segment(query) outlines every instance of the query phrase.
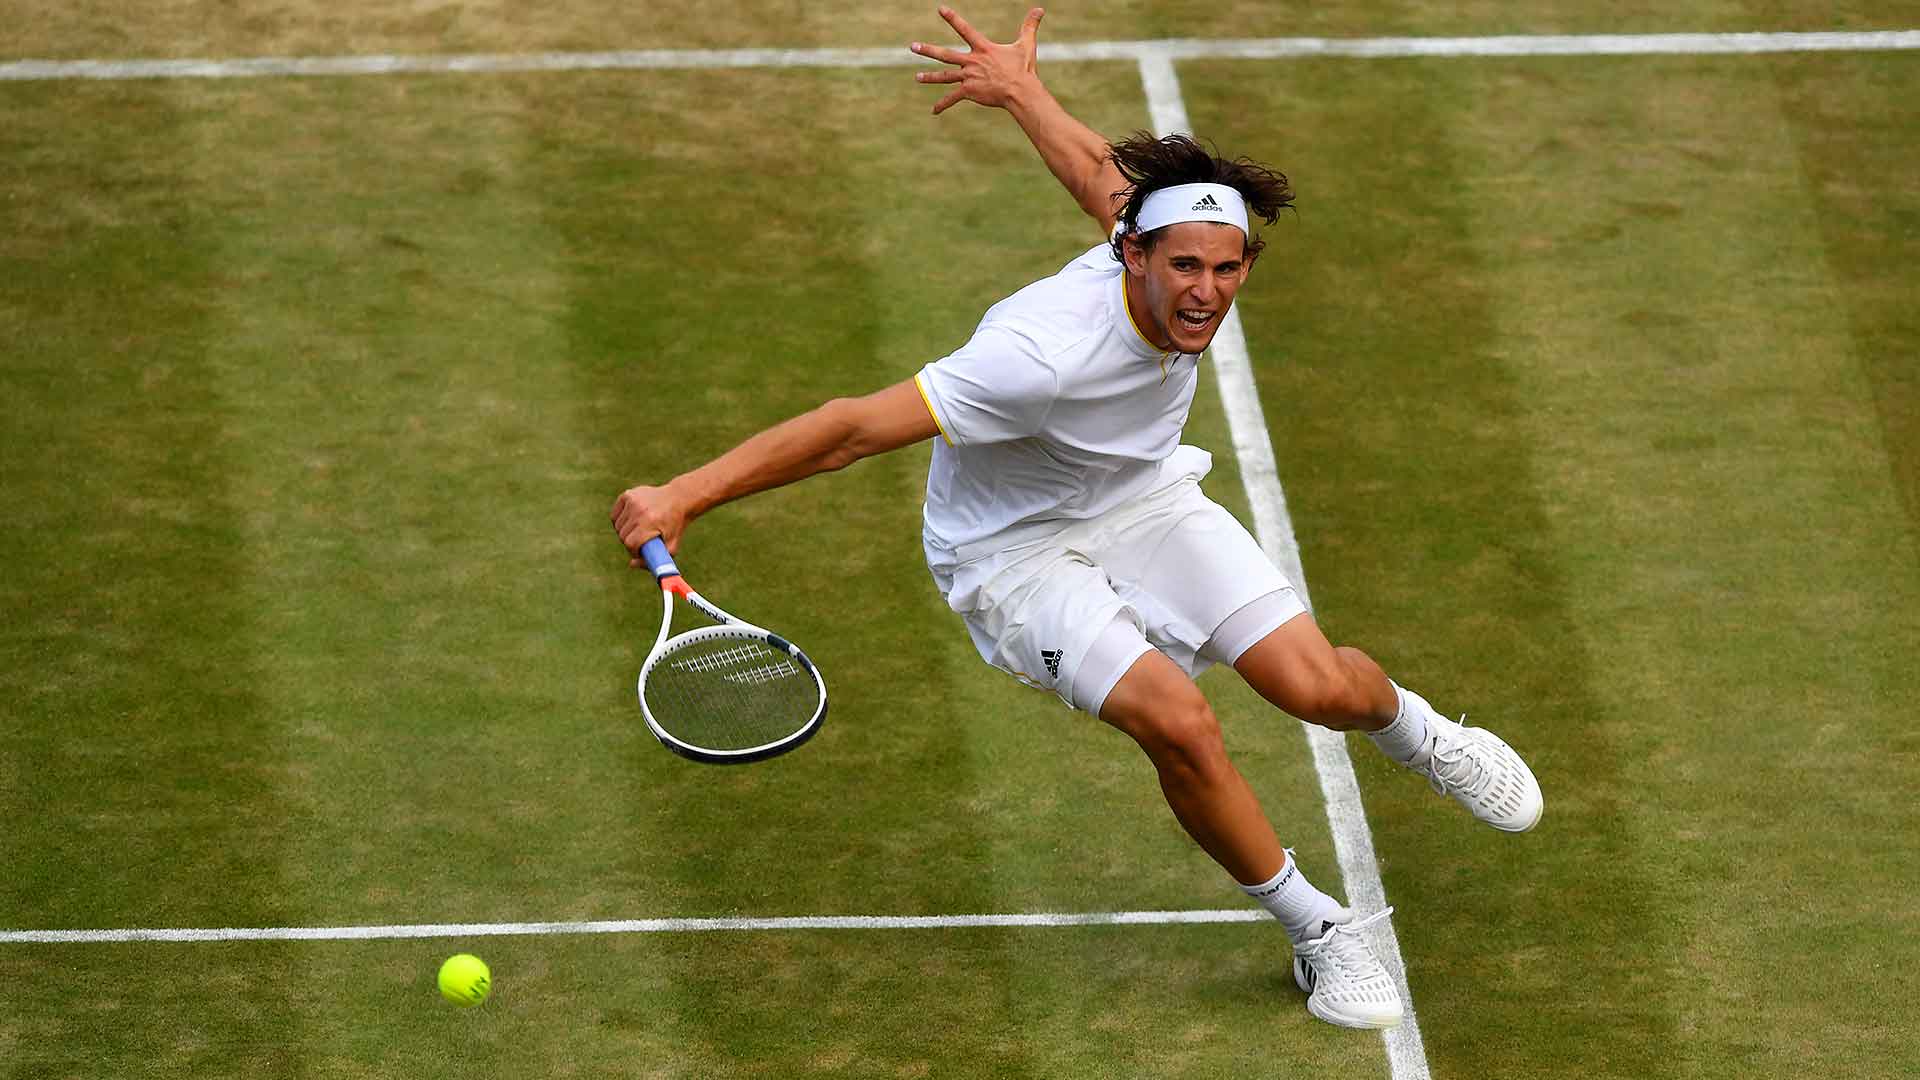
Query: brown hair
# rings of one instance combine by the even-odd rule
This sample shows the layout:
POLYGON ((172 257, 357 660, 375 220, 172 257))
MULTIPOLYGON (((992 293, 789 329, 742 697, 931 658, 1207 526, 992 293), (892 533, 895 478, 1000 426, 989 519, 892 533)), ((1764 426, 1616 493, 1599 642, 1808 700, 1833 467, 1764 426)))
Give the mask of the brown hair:
MULTIPOLYGON (((1182 133, 1159 138, 1141 132, 1110 146, 1110 159, 1129 185, 1114 196, 1127 199, 1118 216, 1121 228, 1111 242, 1116 259, 1124 259, 1124 238, 1135 233, 1138 216, 1148 195, 1163 188, 1190 183, 1216 183, 1234 188, 1245 199, 1249 213, 1272 225, 1281 211, 1293 205, 1293 195, 1286 175, 1244 157, 1227 160, 1182 133)), ((1249 235, 1245 251, 1250 258, 1263 250, 1266 243, 1249 235)), ((1144 249, 1151 251, 1159 230, 1137 236, 1144 249)))

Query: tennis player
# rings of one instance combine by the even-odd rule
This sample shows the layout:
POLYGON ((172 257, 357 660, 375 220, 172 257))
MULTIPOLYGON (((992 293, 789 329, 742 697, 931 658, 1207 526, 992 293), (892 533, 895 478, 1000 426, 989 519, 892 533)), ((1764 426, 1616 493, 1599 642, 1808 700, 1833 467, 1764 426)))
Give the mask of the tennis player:
POLYGON ((660 487, 636 486, 618 496, 610 516, 629 553, 657 534, 674 548, 691 521, 717 505, 908 445, 934 439, 924 510, 923 549, 934 580, 986 662, 1126 732, 1153 762, 1166 802, 1193 839, 1286 928, 1294 946, 1294 973, 1314 1016, 1345 1027, 1392 1027, 1404 1016, 1400 994, 1362 931, 1391 908, 1361 918, 1306 879, 1225 751, 1219 725, 1193 678, 1212 663, 1228 664, 1265 699, 1293 716, 1337 730, 1362 730, 1383 751, 1497 829, 1519 833, 1539 821, 1543 797, 1526 763, 1496 735, 1446 719, 1357 648, 1331 646, 1293 588, 1244 527, 1201 491, 1211 455, 1180 442, 1198 381, 1198 364, 1263 248, 1251 222, 1272 223, 1293 197, 1284 175, 1245 160, 1225 161, 1185 136, 1108 142, 1067 114, 1041 83, 1033 62, 1041 10, 1030 11, 1015 43, 994 44, 945 7, 939 10, 969 50, 914 43, 913 52, 951 66, 919 73, 920 82, 952 85, 933 112, 965 100, 1009 111, 1054 174, 1109 239, 989 308, 968 343, 898 384, 863 397, 837 399, 770 429, 660 487))

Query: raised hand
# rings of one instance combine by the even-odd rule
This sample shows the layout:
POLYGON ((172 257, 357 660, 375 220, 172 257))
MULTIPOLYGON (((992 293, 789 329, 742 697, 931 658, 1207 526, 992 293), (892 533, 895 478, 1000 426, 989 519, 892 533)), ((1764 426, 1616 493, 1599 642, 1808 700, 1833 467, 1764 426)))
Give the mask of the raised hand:
POLYGON ((950 7, 942 5, 937 11, 969 48, 965 51, 914 41, 909 46, 914 53, 953 66, 949 69, 917 72, 915 80, 925 84, 958 84, 933 106, 935 116, 964 99, 986 106, 1008 108, 1013 95, 1038 83, 1035 62, 1038 28, 1045 10, 1035 7, 1028 12, 1015 41, 1003 44, 990 41, 950 7))

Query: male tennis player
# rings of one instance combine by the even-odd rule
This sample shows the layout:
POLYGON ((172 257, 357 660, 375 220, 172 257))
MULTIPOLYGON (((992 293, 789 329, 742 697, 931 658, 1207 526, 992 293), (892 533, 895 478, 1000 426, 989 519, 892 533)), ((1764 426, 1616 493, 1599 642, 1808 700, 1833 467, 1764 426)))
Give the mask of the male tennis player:
POLYGON ((638 486, 620 494, 610 515, 629 553, 657 534, 674 548, 691 520, 719 504, 914 443, 935 439, 926 492, 923 545, 934 580, 987 662, 1126 732, 1153 762, 1167 803, 1194 840, 1283 924, 1295 946, 1294 974, 1315 1017, 1347 1027, 1391 1027, 1403 1017, 1400 995, 1361 931, 1392 909, 1362 919, 1306 880, 1225 751, 1218 723, 1192 678, 1211 663, 1230 664, 1263 698, 1296 717, 1337 730, 1363 730, 1385 752, 1499 830, 1526 831, 1540 819, 1543 798, 1527 765, 1496 735, 1447 720, 1357 649, 1331 646, 1289 582, 1239 522, 1200 491, 1211 456, 1179 441, 1197 387, 1197 365, 1261 250, 1250 217, 1271 223, 1293 198, 1285 176, 1253 163, 1222 160, 1186 137, 1136 138, 1112 145, 1065 113, 1033 69, 1040 9, 1030 12, 1014 44, 990 43, 949 8, 939 11, 971 49, 966 52, 913 42, 912 51, 952 66, 918 74, 920 82, 954 85, 933 111, 967 100, 1009 111, 1057 178, 1110 239, 991 307, 966 345, 903 382, 864 397, 835 400, 772 428, 661 487, 638 486))

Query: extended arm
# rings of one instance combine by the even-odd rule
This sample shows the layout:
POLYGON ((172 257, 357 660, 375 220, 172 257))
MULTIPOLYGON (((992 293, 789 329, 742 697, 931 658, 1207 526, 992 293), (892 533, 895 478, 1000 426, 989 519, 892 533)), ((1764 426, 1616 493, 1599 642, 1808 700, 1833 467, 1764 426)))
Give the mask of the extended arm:
POLYGON ((609 515, 622 542, 631 554, 657 534, 674 550, 689 522, 718 505, 823 472, 840 469, 861 459, 929 439, 938 433, 938 426, 911 378, 866 397, 837 399, 759 433, 721 456, 658 487, 636 486, 618 496, 609 515))
POLYGON ((922 83, 958 84, 933 106, 936 115, 963 99, 1009 111, 1053 174, 1086 213, 1099 223, 1104 236, 1109 235, 1123 202, 1113 197, 1127 185, 1111 159, 1108 141, 1068 113, 1041 82, 1036 71, 1037 31, 1045 10, 1036 7, 1028 12, 1016 41, 1005 45, 989 41, 952 9, 943 5, 938 12, 970 48, 967 52, 914 41, 909 47, 916 53, 952 66, 949 70, 920 71, 915 78, 922 83))

